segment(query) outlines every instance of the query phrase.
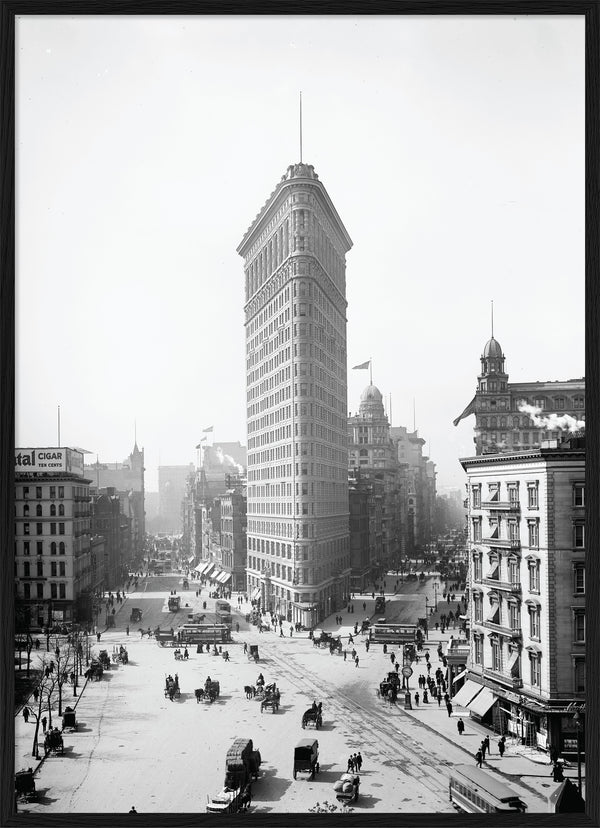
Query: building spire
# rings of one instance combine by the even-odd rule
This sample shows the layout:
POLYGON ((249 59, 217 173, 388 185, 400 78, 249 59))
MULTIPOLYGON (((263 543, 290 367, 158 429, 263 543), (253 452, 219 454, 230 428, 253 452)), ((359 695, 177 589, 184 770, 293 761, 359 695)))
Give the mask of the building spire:
POLYGON ((491 335, 492 339, 494 335, 493 326, 494 321, 493 308, 493 300, 491 300, 491 335))
POLYGON ((299 97, 299 128, 300 150, 300 163, 302 163, 302 93, 300 90, 299 97))

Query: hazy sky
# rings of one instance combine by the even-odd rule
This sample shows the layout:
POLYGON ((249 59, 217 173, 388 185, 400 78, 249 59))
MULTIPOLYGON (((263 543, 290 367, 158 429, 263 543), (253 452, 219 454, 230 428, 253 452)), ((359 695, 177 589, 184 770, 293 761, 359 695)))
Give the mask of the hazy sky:
POLYGON ((243 265, 235 247, 291 162, 299 161, 298 92, 303 92, 303 161, 314 165, 354 243, 347 257, 348 411, 356 412, 369 372, 350 370, 353 365, 373 358, 373 381, 392 403, 392 424, 413 427, 413 398, 416 402, 416 425, 438 470, 438 488, 463 485, 464 475, 457 458, 474 454, 472 416, 455 428, 451 423, 473 397, 483 347, 490 335, 490 300, 495 300, 494 334, 503 347, 510 381, 566 379, 584 375, 584 16, 258 16, 79 16, 29 16, 17 18, 17 446, 57 445, 57 405, 61 406, 61 444, 86 448, 105 462, 123 460, 133 448, 135 420, 139 447, 146 448, 147 490, 157 490, 157 466, 193 462, 203 429, 214 424, 214 441, 246 441, 243 265))

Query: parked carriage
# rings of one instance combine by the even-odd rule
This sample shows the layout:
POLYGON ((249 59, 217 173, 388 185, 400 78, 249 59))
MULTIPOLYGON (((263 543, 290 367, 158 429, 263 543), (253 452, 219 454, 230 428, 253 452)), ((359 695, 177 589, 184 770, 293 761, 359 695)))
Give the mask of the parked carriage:
POLYGON ((320 704, 312 707, 305 711, 302 717, 301 724, 303 729, 310 726, 314 727, 317 731, 322 725, 322 703, 318 703, 320 704))
POLYGON ((320 770, 318 759, 319 755, 318 748, 318 741, 311 739, 302 739, 297 744, 294 750, 293 778, 297 779, 297 773, 307 773, 310 780, 314 779, 315 775, 320 770))
POLYGON ((36 792, 33 769, 31 767, 26 770, 18 771, 15 775, 15 796, 18 800, 31 801, 37 796, 36 792))
POLYGON ((260 713, 267 709, 271 709, 271 712, 274 713, 278 711, 280 704, 280 691, 272 686, 275 689, 265 690, 265 696, 261 702, 260 713))
POLYGON ((100 681, 103 675, 103 667, 100 661, 96 659, 92 659, 89 667, 84 674, 89 680, 100 681))
POLYGON ((259 650, 258 645, 250 645, 248 649, 247 655, 248 659, 252 661, 252 660, 257 664, 259 660, 259 650))
POLYGON ((130 622, 136 623, 141 621, 142 616, 142 612, 140 608, 132 607, 130 615, 130 622))
POLYGON ((46 733, 44 741, 44 750, 45 756, 52 754, 56 754, 64 755, 64 744, 62 735, 58 728, 54 728, 46 733))
POLYGON ((98 658, 104 670, 110 669, 111 661, 107 650, 106 649, 100 650, 98 658))
POLYGON ((66 707, 63 714, 62 719, 62 731, 68 730, 75 731, 77 730, 77 724, 75 711, 70 707, 66 707))

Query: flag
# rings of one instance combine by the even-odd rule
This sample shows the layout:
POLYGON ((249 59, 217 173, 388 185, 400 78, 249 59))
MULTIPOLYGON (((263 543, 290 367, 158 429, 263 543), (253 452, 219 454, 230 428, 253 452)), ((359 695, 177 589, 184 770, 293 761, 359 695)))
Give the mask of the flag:
POLYGON ((202 437, 200 442, 196 447, 196 449, 200 449, 201 447, 201 443, 207 439, 206 437, 202 437))
POLYGON ((355 366, 353 366, 353 370, 360 369, 368 369, 370 365, 370 360, 355 366))
POLYGON ((462 419, 466 417, 475 412, 475 404, 476 400, 475 396, 462 413, 453 421, 453 425, 456 427, 462 419))
POLYGON ((211 426, 203 430, 203 432, 212 432, 213 430, 213 426, 211 426))

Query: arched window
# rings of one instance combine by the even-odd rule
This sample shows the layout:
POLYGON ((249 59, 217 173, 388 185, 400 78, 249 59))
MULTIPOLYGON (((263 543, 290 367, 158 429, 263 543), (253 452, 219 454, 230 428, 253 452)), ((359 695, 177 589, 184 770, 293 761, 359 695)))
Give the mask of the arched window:
POLYGON ((481 427, 483 428, 487 428, 487 417, 483 417, 482 419, 481 417, 481 427))
POLYGON ((490 424, 491 428, 496 428, 497 426, 497 418, 495 417, 491 417, 490 424))
POLYGON ((59 554, 64 555, 65 553, 65 544, 64 542, 60 542, 59 547, 59 554))
POLYGON ((23 515, 25 516, 29 516, 29 505, 27 504, 25 504, 23 510, 23 515))
POLYGON ((62 504, 59 504, 59 508, 58 513, 59 511, 59 516, 64 516, 65 513, 64 508, 64 504, 60 503, 62 504))
POLYGON ((51 504, 50 509, 50 515, 52 516, 56 516, 56 508, 55 504, 51 504))
POLYGON ((36 509, 36 516, 42 516, 42 506, 41 504, 37 504, 36 509))
POLYGON ((57 551, 57 549, 56 542, 52 542, 51 545, 50 550, 51 548, 51 555, 56 555, 57 551))
POLYGON ((513 417, 513 421, 512 419, 514 429, 519 427, 519 417, 513 417))

